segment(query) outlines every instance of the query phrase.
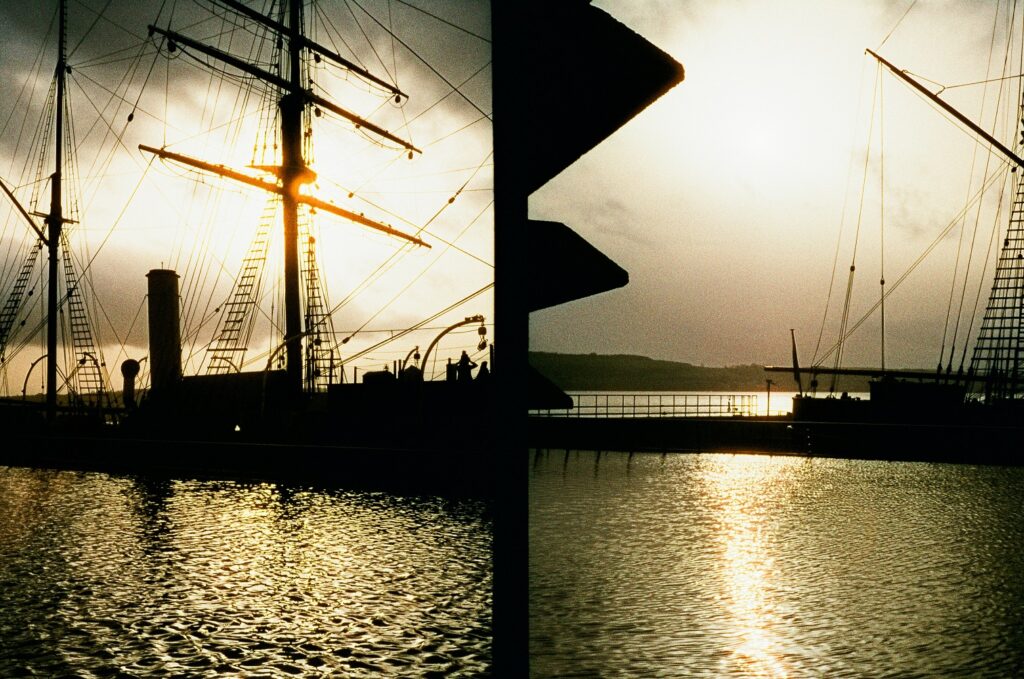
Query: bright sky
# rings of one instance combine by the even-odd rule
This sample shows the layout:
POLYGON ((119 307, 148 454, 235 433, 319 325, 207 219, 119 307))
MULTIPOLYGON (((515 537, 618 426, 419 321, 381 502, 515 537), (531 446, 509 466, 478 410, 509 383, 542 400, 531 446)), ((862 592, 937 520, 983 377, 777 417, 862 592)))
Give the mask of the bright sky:
MULTIPOLYGON (((360 330, 338 353, 346 358, 430 317, 493 282, 490 37, 489 3, 427 0, 411 3, 369 1, 356 4, 321 0, 306 14, 312 37, 384 79, 396 82, 410 98, 400 106, 323 61, 312 72, 316 92, 422 148, 412 160, 394 148, 383 148, 343 119, 327 113, 312 119, 314 146, 308 158, 319 179, 308 192, 409 233, 418 232, 433 248, 416 248, 333 216, 318 215, 314 233, 330 306, 345 302, 333 317, 338 339, 360 330), (367 14, 391 26, 402 42, 391 40, 367 14)), ((145 273, 152 268, 175 268, 182 276, 185 331, 193 337, 185 353, 195 371, 217 324, 216 310, 227 297, 267 201, 261 192, 156 159, 136 149, 143 143, 246 171, 247 165, 274 165, 274 137, 260 136, 261 118, 275 104, 263 105, 259 90, 240 87, 237 78, 216 78, 180 50, 170 59, 145 40, 147 24, 155 23, 246 57, 252 48, 252 36, 244 30, 225 34, 208 1, 113 3, 83 0, 69 3, 69 91, 73 108, 83 189, 79 201, 81 224, 72 230, 72 248, 81 264, 95 257, 89 270, 97 304, 92 309, 109 371, 120 387, 119 362, 146 355, 145 273)), ((25 152, 51 79, 56 50, 54 34, 43 40, 58 3, 18 0, 0 5, 0 66, 5 74, 0 90, 0 175, 29 204, 35 165, 25 152), (41 77, 32 77, 35 59, 41 58, 41 77)), ((374 350, 347 368, 378 369, 430 343, 443 327, 478 313, 487 317, 488 339, 494 339, 492 294, 488 291, 444 313, 414 333, 374 350)), ((32 238, 5 198, 0 203, 0 270, 5 298, 32 238)), ((246 369, 263 369, 268 352, 280 341, 268 320, 281 315, 281 288, 267 286, 246 369)), ((438 367, 465 348, 478 359, 476 325, 447 336, 437 349, 438 367)), ((8 392, 21 393, 24 368, 44 351, 39 335, 17 354, 8 372, 8 392)), ((41 201, 28 209, 48 210, 48 184, 41 201)), ((266 266, 276 272, 281 257, 272 253, 266 266)), ((271 234, 280 242, 278 216, 271 234)), ((269 49, 259 59, 267 69, 269 49)), ((266 2, 246 3, 262 10, 266 2)))
MULTIPOLYGON (((684 81, 530 198, 530 217, 565 222, 626 269, 632 279, 626 287, 531 315, 532 350, 636 354, 708 365, 755 363, 789 364, 789 329, 794 327, 803 363, 810 363, 818 340, 842 223, 842 239, 831 306, 819 352, 835 342, 853 249, 878 65, 864 50, 871 47, 899 67, 949 86, 1020 72, 1018 29, 1013 65, 1003 66, 1008 21, 1006 3, 933 0, 870 1, 680 2, 600 0, 594 3, 677 59, 687 71, 684 81)), ((874 128, 860 226, 850 318, 851 326, 879 297, 881 276, 891 285, 958 214, 985 174, 1007 166, 889 73, 875 102, 874 128), (884 236, 884 272, 878 258, 884 236)), ((886 367, 934 367, 940 354, 951 288, 955 302, 945 345, 961 353, 991 232, 995 191, 986 195, 976 233, 973 208, 965 230, 954 228, 906 282, 885 301, 886 367), (958 243, 963 242, 958 279, 963 279, 967 252, 974 233, 975 246, 960 326, 952 341, 962 287, 953 281, 958 243)), ((947 89, 942 98, 992 130, 1000 82, 947 89)), ((878 314, 859 329, 846 347, 844 365, 878 365, 881 353, 878 314)), ((997 137, 1012 146, 1018 79, 1004 80, 997 137)), ((1015 9, 1018 28, 1024 8, 1015 9)))

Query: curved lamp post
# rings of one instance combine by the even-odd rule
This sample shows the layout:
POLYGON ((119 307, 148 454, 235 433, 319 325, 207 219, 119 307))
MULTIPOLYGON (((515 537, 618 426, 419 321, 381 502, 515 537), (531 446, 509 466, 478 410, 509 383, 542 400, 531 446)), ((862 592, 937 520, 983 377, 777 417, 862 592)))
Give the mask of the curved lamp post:
POLYGON ((484 324, 485 319, 483 315, 474 315, 452 325, 444 329, 431 343, 423 354, 421 365, 426 366, 431 352, 438 343, 441 338, 456 328, 474 323, 480 323, 480 333, 481 339, 478 345, 478 349, 482 349, 486 347, 486 328, 484 324))

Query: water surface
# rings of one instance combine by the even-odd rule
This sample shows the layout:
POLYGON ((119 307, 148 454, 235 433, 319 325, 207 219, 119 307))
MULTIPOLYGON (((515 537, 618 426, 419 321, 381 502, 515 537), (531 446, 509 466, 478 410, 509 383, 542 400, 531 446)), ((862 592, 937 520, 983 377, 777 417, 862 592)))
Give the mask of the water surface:
POLYGON ((532 455, 530 478, 530 657, 533 676, 861 677, 1022 676, 1024 662, 1024 469, 1013 468, 718 454, 643 454, 543 451, 532 455))
POLYGON ((491 558, 492 529, 489 509, 481 502, 309 488, 268 483, 160 480, 0 467, 0 676, 381 676, 480 676, 490 668, 491 558))

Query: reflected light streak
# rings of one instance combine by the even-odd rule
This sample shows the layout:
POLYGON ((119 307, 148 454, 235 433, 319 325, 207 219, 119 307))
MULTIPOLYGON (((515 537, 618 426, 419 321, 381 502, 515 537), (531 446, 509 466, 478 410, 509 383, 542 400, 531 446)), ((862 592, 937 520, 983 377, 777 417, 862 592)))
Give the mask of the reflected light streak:
POLYGON ((717 511, 718 537, 721 542, 720 577, 720 597, 726 609, 727 618, 730 673, 752 677, 789 677, 790 673, 782 659, 777 629, 779 623, 773 591, 774 555, 766 524, 771 512, 769 491, 787 465, 763 456, 740 456, 712 461, 706 479, 708 483, 709 505, 717 511))

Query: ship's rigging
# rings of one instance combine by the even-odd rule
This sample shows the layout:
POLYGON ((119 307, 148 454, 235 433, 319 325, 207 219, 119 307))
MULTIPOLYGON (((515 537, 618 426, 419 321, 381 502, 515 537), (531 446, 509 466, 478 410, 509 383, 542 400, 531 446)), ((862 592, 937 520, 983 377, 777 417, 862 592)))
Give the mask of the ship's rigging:
MULTIPOLYGON (((898 279, 887 286, 882 266, 878 300, 856 321, 849 320, 862 215, 858 212, 854 244, 837 342, 820 352, 817 346, 812 367, 793 367, 795 374, 831 375, 829 393, 837 392, 837 377, 845 374, 899 377, 955 383, 991 402, 1020 399, 1024 392, 1024 181, 1024 94, 1019 71, 1024 67, 1024 50, 1018 42, 1007 38, 1001 72, 969 85, 998 84, 993 112, 981 111, 991 116, 993 129, 1002 118, 1009 117, 1017 142, 1006 144, 940 96, 948 88, 940 85, 938 93, 923 84, 920 79, 893 64, 870 49, 866 52, 879 63, 875 94, 881 102, 882 74, 894 77, 977 140, 980 147, 991 151, 984 159, 981 186, 973 185, 963 208, 898 279), (960 232, 956 255, 956 270, 951 281, 948 306, 938 367, 932 374, 924 371, 885 370, 885 299, 958 227, 960 232), (876 317, 881 349, 880 369, 849 369, 841 367, 844 344, 877 311, 883 312, 880 320, 876 317), (996 225, 983 255, 978 230, 984 199, 991 205, 996 225), (978 287, 973 312, 968 303, 968 284, 973 280, 978 287), (996 252, 994 270, 990 275, 985 254, 996 252), (965 336, 978 326, 973 346, 965 336), (986 283, 990 285, 987 304, 981 305, 986 283), (968 233, 969 215, 974 217, 974 233, 968 233), (976 321, 978 306, 982 306, 980 324, 976 321), (1008 184, 1008 191, 993 190, 1008 184)), ((878 152, 875 175, 881 179, 880 199, 885 191, 884 153, 878 152)), ((873 109, 863 172, 867 182, 875 113, 873 109)), ((880 226, 880 257, 885 257, 885 226, 880 226)), ((1021 22, 1010 13, 1008 26, 1021 22)), ((878 147, 882 147, 883 134, 878 131, 878 147)), ((884 200, 879 224, 884 224, 884 200)), ((865 196, 861 187, 861 206, 865 196)))
POLYGON ((3 190, 34 237, 0 313, 0 362, 6 363, 16 325, 26 325, 22 311, 38 286, 46 291, 46 308, 40 326, 45 326, 45 353, 35 362, 44 361, 46 416, 51 423, 57 415, 58 391, 65 390, 72 396, 71 406, 108 407, 112 405, 106 364, 95 340, 96 333, 90 320, 83 294, 83 283, 71 251, 69 232, 77 222, 77 197, 80 193, 71 102, 66 95, 67 73, 67 10, 65 1, 60 1, 57 14, 57 59, 39 130, 27 156, 37 159, 32 195, 27 205, 36 206, 44 199, 40 193, 45 182, 49 184, 49 208, 46 212, 23 205, 8 186, 3 185, 3 190), (31 285, 32 274, 44 248, 46 265, 45 285, 31 285), (47 171, 48 161, 52 163, 52 173, 47 171))
MULTIPOLYGON (((178 213, 172 252, 157 256, 182 270, 187 364, 193 372, 221 373, 275 367, 287 367, 293 389, 318 390, 344 376, 346 367, 390 365, 388 354, 405 356, 409 346, 387 347, 379 327, 443 328, 446 318, 433 313, 442 306, 453 319, 481 309, 450 309, 449 300, 463 298, 490 307, 490 187, 488 43, 475 27, 477 54, 455 70, 444 64, 425 95, 409 64, 421 60, 424 42, 393 37, 382 44, 410 45, 404 55, 382 49, 359 52, 351 34, 378 38, 397 26, 400 7, 389 2, 368 9, 358 4, 205 1, 187 5, 180 17, 158 15, 150 34, 137 30, 138 42, 105 52, 80 53, 84 66, 72 64, 75 84, 89 83, 110 94, 108 104, 91 102, 100 129, 106 128, 120 151, 143 144, 165 160, 132 160, 142 176, 132 193, 158 195, 165 211, 178 213), (370 255, 343 254, 348 279, 339 288, 338 243, 342 230, 370 255), (421 280, 438 286, 432 294, 408 292, 413 304, 395 305, 393 292, 421 280), (256 139, 248 162, 218 157, 218 148, 241 148, 255 126, 256 139), (161 173, 191 179, 191 196, 179 188, 148 190, 161 173), (103 82, 86 66, 124 63, 120 80, 103 82), (338 82, 355 93, 354 113, 330 98, 338 82), (464 151, 446 162, 418 163, 421 147, 425 158, 449 152, 458 141, 464 151), (201 81, 189 69, 190 86, 174 74, 185 65, 205 72, 201 81), (349 137, 343 166, 331 134, 349 137), (360 236, 343 219, 374 230, 379 236, 360 236), (446 267, 465 278, 461 284, 438 274, 446 267), (389 187, 407 203, 389 209, 389 187), (434 248, 412 258, 408 252, 427 242, 434 248), (368 64, 368 53, 386 75, 376 77, 368 64), (239 254, 227 256, 217 249, 226 242, 239 254), (427 178, 417 183, 396 184, 403 176, 427 178), (390 158, 366 163, 371 150, 390 158), (188 109, 199 112, 197 122, 180 116, 188 109), (470 276, 462 275, 465 261, 478 269, 470 276), (329 221, 324 230, 315 223, 316 213, 329 221), (356 304, 361 292, 375 301, 356 304), (288 270, 281 287, 278 267, 288 270), (220 112, 233 98, 232 113, 220 112), (409 195, 419 203, 409 212, 409 195), (232 179, 211 179, 210 171, 232 179), (232 181, 254 187, 231 188, 232 181), (237 242, 250 243, 243 253, 237 242)), ((62 341, 77 353, 63 372, 77 393, 95 387, 91 371, 105 368, 96 329, 80 322, 91 265, 98 252, 86 252, 75 273, 64 276, 61 307, 75 338, 62 341)), ((33 322, 24 301, 40 298, 36 271, 45 254, 34 241, 2 274, 0 330, 23 331, 7 347, 7 357, 31 352, 33 322)), ((115 361, 139 346, 142 308, 133 304, 113 333, 122 347, 115 361)), ((148 212, 137 200, 116 216, 142 227, 148 212)), ((431 7, 405 12, 429 23, 431 7)), ((8 187, 20 197, 31 183, 23 180, 8 187)), ((20 373, 5 389, 12 394, 20 390, 20 373)), ((103 27, 105 6, 91 20, 103 27)), ((74 251, 69 249, 65 266, 75 267, 74 251)), ((100 308, 99 318, 110 321, 108 312, 100 308)))

